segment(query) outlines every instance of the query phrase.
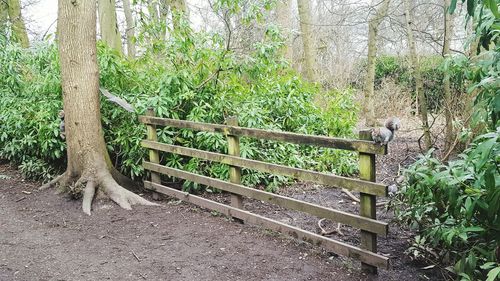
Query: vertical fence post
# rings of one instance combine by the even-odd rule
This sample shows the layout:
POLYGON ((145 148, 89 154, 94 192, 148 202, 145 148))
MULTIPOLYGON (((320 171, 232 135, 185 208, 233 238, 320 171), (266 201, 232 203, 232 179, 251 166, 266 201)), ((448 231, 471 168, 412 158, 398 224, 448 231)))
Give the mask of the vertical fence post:
MULTIPOLYGON (((359 175, 360 179, 375 182, 376 180, 375 154, 359 153, 359 175)), ((363 193, 360 193, 360 215, 369 218, 376 219, 376 196, 363 193)), ((377 252, 377 234, 368 231, 361 230, 361 248, 368 250, 372 252, 377 252)), ((377 274, 377 267, 362 263, 362 271, 371 274, 377 274)), ((371 134, 371 130, 361 130, 358 137, 362 140, 372 140, 371 134)))
MULTIPOLYGON (((156 125, 148 124, 147 125, 147 140, 154 141, 156 142, 158 139, 156 129, 156 125)), ((149 151, 149 161, 153 163, 159 164, 159 153, 157 150, 151 149, 149 151)), ((159 184, 161 184, 161 179, 159 174, 155 172, 151 171, 151 182, 159 184)), ((148 108, 146 114, 147 116, 151 116, 154 117, 155 115, 153 108, 148 108)), ((153 197, 154 201, 159 199, 159 194, 155 192, 153 192, 153 197)))
MULTIPOLYGON (((227 135, 228 147, 228 154, 234 156, 240 156, 240 148, 239 137, 234 135, 227 135)), ((229 172, 230 182, 232 183, 241 184, 241 169, 236 166, 229 166, 229 172)), ((235 194, 231 194, 231 206, 241 209, 243 208, 243 196, 235 194)), ((238 126, 238 120, 236 116, 231 116, 233 117, 228 117, 226 121, 227 125, 232 126, 238 126)), ((243 220, 239 219, 237 220, 243 223, 243 220)))

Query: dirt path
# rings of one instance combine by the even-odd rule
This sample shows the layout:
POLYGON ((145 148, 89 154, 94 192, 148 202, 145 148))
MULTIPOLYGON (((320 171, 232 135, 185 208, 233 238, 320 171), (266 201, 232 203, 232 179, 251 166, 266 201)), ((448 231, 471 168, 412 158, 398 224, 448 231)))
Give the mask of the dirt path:
POLYGON ((10 166, 3 164, 0 168, 0 216, 0 280, 399 280, 404 277, 408 280, 429 279, 414 268, 400 268, 381 272, 377 278, 364 276, 358 272, 358 262, 329 254, 318 248, 248 225, 241 225, 192 206, 174 201, 164 201, 162 207, 137 207, 132 211, 126 211, 107 201, 96 204, 92 216, 85 216, 81 210, 81 202, 53 194, 53 191, 37 192, 38 183, 24 181, 10 166))

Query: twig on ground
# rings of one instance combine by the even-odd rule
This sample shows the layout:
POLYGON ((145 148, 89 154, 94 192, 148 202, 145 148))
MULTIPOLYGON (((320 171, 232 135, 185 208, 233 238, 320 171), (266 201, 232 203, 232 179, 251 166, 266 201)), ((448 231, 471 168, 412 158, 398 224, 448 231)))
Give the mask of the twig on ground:
MULTIPOLYGON (((346 194, 352 200, 356 202, 360 203, 360 199, 358 198, 348 190, 344 188, 342 188, 342 192, 346 194)), ((378 207, 386 205, 389 202, 385 201, 384 202, 380 202, 376 203, 377 208, 378 207)))
POLYGON ((136 258, 138 262, 141 262, 141 260, 132 249, 131 252, 135 258, 136 258))
POLYGON ((336 229, 330 231, 326 231, 322 226, 322 222, 326 219, 323 218, 318 221, 318 227, 321 229, 320 234, 323 236, 331 235, 332 234, 337 233, 342 236, 345 235, 341 232, 340 227, 341 229, 341 225, 339 222, 336 229))

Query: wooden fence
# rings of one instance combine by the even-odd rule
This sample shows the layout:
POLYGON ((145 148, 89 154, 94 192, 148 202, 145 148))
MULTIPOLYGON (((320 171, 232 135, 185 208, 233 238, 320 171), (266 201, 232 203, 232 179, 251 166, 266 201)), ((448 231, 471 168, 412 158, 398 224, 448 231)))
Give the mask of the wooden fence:
POLYGON ((375 183, 375 154, 387 154, 387 147, 372 143, 369 131, 361 131, 359 140, 326 137, 239 127, 235 118, 229 118, 226 125, 211 124, 153 117, 153 110, 148 110, 148 116, 140 116, 139 121, 147 125, 147 140, 142 141, 142 146, 149 149, 149 160, 143 163, 144 169, 151 171, 151 181, 144 182, 146 188, 209 209, 214 210, 239 220, 277 231, 322 247, 332 252, 360 260, 364 272, 376 273, 378 268, 389 268, 389 259, 377 253, 377 235, 387 236, 388 232, 388 223, 376 220, 376 196, 387 196, 388 192, 386 185, 375 183), (359 152, 359 179, 350 178, 253 160, 239 157, 239 140, 241 136, 254 138, 280 141, 355 151, 359 152), (360 192, 360 215, 353 214, 248 187, 241 185, 241 167, 268 173, 292 177, 301 180, 360 192), (242 202, 243 196, 272 203, 286 208, 303 212, 361 229, 361 246, 357 247, 329 238, 244 210, 242 202), (228 155, 157 142, 156 125, 225 134, 228 142, 228 155), (159 151, 223 163, 229 165, 229 182, 188 172, 178 169, 160 165, 159 151), (231 206, 223 204, 181 191, 161 184, 160 174, 183 179, 222 190, 231 193, 231 206))

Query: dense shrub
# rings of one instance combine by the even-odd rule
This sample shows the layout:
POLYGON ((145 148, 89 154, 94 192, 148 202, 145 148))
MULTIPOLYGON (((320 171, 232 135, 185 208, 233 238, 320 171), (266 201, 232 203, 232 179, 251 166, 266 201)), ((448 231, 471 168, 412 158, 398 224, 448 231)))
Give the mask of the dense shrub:
MULTIPOLYGON (((255 46, 255 52, 247 56, 238 56, 225 50, 220 37, 202 33, 193 33, 186 26, 180 34, 174 33, 164 46, 155 46, 155 50, 147 50, 139 59, 129 60, 102 45, 98 46, 101 87, 125 99, 135 107, 135 113, 130 113, 103 98, 101 103, 105 136, 112 159, 122 172, 134 178, 141 178, 144 174, 141 164, 147 152, 140 147, 140 142, 145 136, 145 127, 137 122, 138 115, 143 114, 148 107, 154 107, 156 116, 222 124, 227 116, 238 115, 240 126, 344 137, 350 136, 356 121, 357 106, 352 103, 352 91, 334 91, 323 93, 316 87, 301 80, 281 59, 278 52, 280 44, 271 29, 268 33, 266 39, 255 46), (314 105, 314 96, 326 96, 323 109, 314 105)), ((3 44, 0 51, 0 63, 8 67, 0 68, 0 157, 19 163, 27 175, 49 177, 54 175, 53 167, 59 170, 64 167, 65 144, 59 137, 59 122, 57 114, 62 107, 57 49, 54 44, 42 44, 28 50, 23 50, 13 45, 3 44)), ((305 168, 311 168, 343 174, 355 173, 354 157, 350 153, 306 146, 242 138, 241 143, 241 153, 245 157, 305 168)), ((166 143, 173 143, 196 148, 225 153, 227 149, 225 138, 219 134, 163 128, 158 130, 159 140, 166 143)), ((228 178, 228 166, 163 153, 161 162, 168 165, 220 178, 228 178)), ((244 170, 243 182, 250 185, 264 185, 272 189, 288 179, 257 172, 244 170)), ((186 182, 185 188, 198 187, 186 182)))
POLYGON ((423 157, 406 170, 406 186, 401 195, 401 199, 407 207, 399 210, 399 217, 419 232, 414 245, 409 251, 415 256, 420 257, 429 255, 428 247, 436 250, 440 262, 447 259, 454 265, 454 270, 464 279, 476 279, 484 280, 487 274, 494 275, 492 281, 500 269, 499 261, 500 231, 500 128, 495 132, 488 133, 477 138, 469 148, 455 160, 445 165, 429 154, 423 157))

